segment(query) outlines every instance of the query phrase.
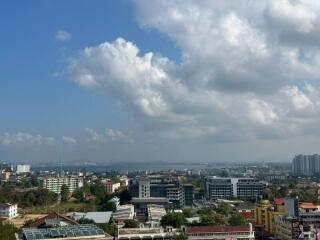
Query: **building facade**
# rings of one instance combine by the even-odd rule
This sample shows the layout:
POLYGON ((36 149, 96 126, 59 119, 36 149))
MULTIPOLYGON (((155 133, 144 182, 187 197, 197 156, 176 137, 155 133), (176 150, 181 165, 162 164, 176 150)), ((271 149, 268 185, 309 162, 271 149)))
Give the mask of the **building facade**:
POLYGON ((148 178, 144 178, 139 180, 139 198, 149 198, 150 196, 150 180, 148 178))
POLYGON ((18 174, 25 173, 29 173, 30 171, 30 165, 24 164, 21 164, 17 165, 16 169, 16 173, 18 174))
POLYGON ((299 176, 310 176, 320 174, 320 155, 316 154, 312 155, 304 155, 300 154, 295 156, 292 163, 292 170, 294 175, 299 176))
POLYGON ((11 219, 18 216, 18 205, 16 204, 12 204, 7 203, 3 204, 0 204, 0 218, 11 219))
POLYGON ((192 206, 194 193, 193 192, 193 184, 182 184, 178 181, 174 181, 170 179, 166 179, 165 177, 156 176, 158 177, 149 177, 138 179, 138 183, 132 186, 133 192, 133 197, 146 198, 150 197, 155 198, 167 198, 173 203, 177 205, 184 206, 192 206))
POLYGON ((262 198, 263 188, 263 184, 257 180, 252 178, 222 178, 212 176, 214 177, 207 177, 205 180, 205 185, 206 197, 211 200, 222 199, 228 199, 237 198, 245 200, 257 200, 262 198))
POLYGON ((48 178, 44 178, 41 182, 41 187, 50 191, 54 192, 58 194, 61 192, 61 186, 64 185, 68 186, 69 190, 69 192, 73 192, 79 188, 83 186, 83 178, 81 177, 46 177, 48 178))
POLYGON ((220 240, 218 239, 225 240, 227 239, 234 240, 240 239, 245 240, 254 240, 255 238, 255 234, 253 228, 251 224, 247 225, 249 226, 210 226, 192 227, 188 227, 184 230, 189 240, 206 240, 211 239, 220 240))

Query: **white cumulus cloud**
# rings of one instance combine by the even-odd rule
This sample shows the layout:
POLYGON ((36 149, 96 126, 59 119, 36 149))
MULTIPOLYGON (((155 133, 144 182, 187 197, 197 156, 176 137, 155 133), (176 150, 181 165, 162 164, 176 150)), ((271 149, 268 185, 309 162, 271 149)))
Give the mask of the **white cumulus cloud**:
POLYGON ((60 30, 56 32, 54 36, 55 40, 60 42, 64 42, 69 41, 72 37, 71 33, 67 32, 69 31, 64 30, 60 30))
MULTIPOLYGON (((319 36, 318 27, 320 23, 320 4, 315 1, 263 0, 259 1, 189 0, 163 1, 136 0, 135 2, 137 19, 141 28, 155 29, 169 37, 181 51, 181 62, 174 62, 167 57, 153 52, 141 53, 139 46, 120 37, 113 42, 105 42, 95 46, 89 46, 71 60, 69 67, 70 78, 81 86, 103 92, 121 103, 125 108, 136 119, 141 131, 163 137, 178 138, 201 138, 206 137, 217 141, 279 137, 284 138, 295 135, 310 134, 310 125, 320 121, 319 104, 320 53, 318 40, 319 36)), ((111 140, 121 138, 121 134, 110 129, 103 133, 98 133, 92 129, 87 129, 91 139, 102 143, 108 136, 111 140)))

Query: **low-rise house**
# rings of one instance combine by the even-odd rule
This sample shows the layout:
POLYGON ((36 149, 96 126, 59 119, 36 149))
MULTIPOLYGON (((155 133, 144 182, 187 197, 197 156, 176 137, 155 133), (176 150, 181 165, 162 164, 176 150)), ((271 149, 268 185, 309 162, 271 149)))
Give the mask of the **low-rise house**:
POLYGON ((160 226, 160 222, 162 218, 162 217, 166 215, 166 211, 164 207, 161 205, 150 204, 149 206, 148 204, 148 223, 153 227, 158 227, 160 226))
POLYGON ((113 223, 117 224, 118 225, 124 225, 125 220, 131 220, 133 219, 135 215, 134 210, 134 206, 130 204, 126 204, 128 205, 122 205, 118 206, 117 211, 113 213, 112 218, 113 223))
POLYGON ((36 240, 51 239, 60 240, 58 239, 69 240, 83 239, 92 240, 112 240, 113 238, 109 235, 105 234, 103 230, 92 224, 85 224, 81 225, 75 225, 59 227, 47 228, 38 229, 36 228, 23 228, 20 240, 36 240))
POLYGON ((105 223, 109 223, 112 215, 112 211, 106 211, 104 212, 89 212, 85 213, 81 212, 71 212, 66 214, 66 216, 74 219, 77 221, 84 219, 92 220, 96 223, 101 224, 105 223))
POLYGON ((57 227, 64 226, 79 225, 79 223, 69 217, 63 215, 58 213, 51 213, 43 217, 37 219, 28 224, 29 227, 34 228, 40 228, 57 227))
POLYGON ((189 240, 196 240, 211 239, 220 240, 218 239, 224 240, 228 239, 237 240, 237 239, 254 240, 255 238, 255 234, 253 228, 251 224, 247 225, 249 226, 205 226, 189 227, 183 228, 183 232, 185 232, 189 240))
MULTIPOLYGON (((160 227, 158 228, 122 228, 118 229, 117 238, 119 240, 139 239, 148 240, 154 240, 158 239, 165 240, 169 240, 173 239, 174 234, 175 234, 174 230, 171 228, 164 229, 160 227)), ((176 234, 180 234, 178 233, 176 233, 176 234)))

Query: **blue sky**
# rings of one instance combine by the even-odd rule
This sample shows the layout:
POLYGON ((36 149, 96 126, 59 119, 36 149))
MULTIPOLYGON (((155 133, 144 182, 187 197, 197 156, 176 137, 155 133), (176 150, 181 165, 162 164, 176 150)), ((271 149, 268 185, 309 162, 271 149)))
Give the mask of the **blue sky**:
POLYGON ((0 25, 2 33, 0 50, 1 54, 0 70, 2 74, 0 93, 0 108, 4 110, 0 122, 0 130, 9 132, 24 131, 37 133, 42 132, 50 135, 74 133, 85 127, 96 127, 101 128, 105 125, 116 127, 126 115, 118 109, 113 99, 104 97, 85 91, 66 79, 65 72, 68 57, 72 56, 84 47, 98 44, 105 41, 112 41, 121 36, 143 46, 142 51, 156 50, 178 59, 177 50, 173 47, 168 38, 160 35, 157 31, 140 29, 137 25, 134 16, 133 4, 129 1, 97 1, 93 4, 89 1, 48 1, 5 1, 0 10, 0 25), (55 41, 54 35, 59 30, 64 30, 72 33, 72 38, 66 42, 55 41))
POLYGON ((3 160, 34 162, 55 159, 61 142, 65 144, 66 161, 80 161, 84 160, 104 162, 121 161, 205 161, 235 160, 240 156, 243 161, 288 160, 296 153, 317 151, 320 100, 318 46, 318 28, 320 6, 311 1, 289 1, 263 0, 256 2, 248 0, 246 5, 241 1, 189 1, 133 0, 95 1, 73 0, 63 1, 43 0, 21 1, 2 1, 0 12, 1 43, 0 48, 0 150, 3 160), (65 36, 57 40, 58 32, 65 36), (302 144, 305 140, 309 143, 306 148, 302 144))

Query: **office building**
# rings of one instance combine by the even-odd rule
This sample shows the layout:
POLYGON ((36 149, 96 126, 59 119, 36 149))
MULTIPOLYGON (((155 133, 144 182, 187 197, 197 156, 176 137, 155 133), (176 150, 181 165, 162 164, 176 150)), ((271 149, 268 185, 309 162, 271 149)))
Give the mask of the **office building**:
POLYGON ((177 179, 170 178, 159 175, 154 176, 150 176, 138 179, 137 182, 132 185, 131 188, 133 195, 133 197, 146 198, 167 198, 171 202, 176 205, 183 206, 192 206, 194 193, 193 192, 193 184, 184 184, 180 183, 177 179))
POLYGON ((218 177, 212 176, 214 177, 207 177, 205 180, 205 185, 206 197, 211 200, 222 199, 229 199, 236 198, 246 200, 257 200, 262 198, 263 188, 263 184, 257 180, 252 178, 224 178, 218 177))
POLYGON ((292 163, 292 170, 294 175, 299 176, 310 176, 320 174, 320 155, 316 154, 312 155, 301 155, 301 154, 295 156, 292 163))
POLYGON ((0 204, 0 219, 11 219, 18 216, 18 205, 16 204, 4 203, 6 204, 0 204))
POLYGON ((61 192, 61 186, 64 185, 68 186, 69 190, 69 192, 73 192, 79 188, 83 186, 83 178, 79 177, 74 177, 68 176, 70 177, 48 177, 44 178, 41 182, 42 188, 47 189, 58 194, 61 192))
POLYGON ((30 165, 24 164, 19 164, 18 166, 17 164, 16 171, 17 174, 28 173, 30 172, 30 165))

